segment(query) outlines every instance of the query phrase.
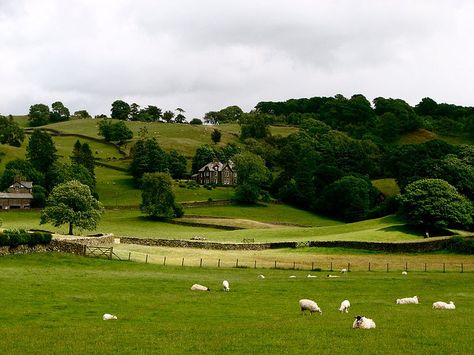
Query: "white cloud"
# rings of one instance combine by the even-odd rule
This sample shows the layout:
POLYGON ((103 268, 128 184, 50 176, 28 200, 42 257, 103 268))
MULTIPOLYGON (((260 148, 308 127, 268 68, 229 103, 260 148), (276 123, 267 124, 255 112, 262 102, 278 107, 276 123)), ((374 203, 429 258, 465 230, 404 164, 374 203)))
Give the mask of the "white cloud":
POLYGON ((472 65, 474 51, 469 44, 474 33, 474 25, 471 19, 474 8, 470 1, 354 1, 346 0, 324 1, 258 1, 180 0, 170 1, 122 0, 96 1, 86 0, 66 1, 0 0, 0 113, 25 114, 31 104, 41 102, 49 104, 57 100, 63 101, 71 110, 86 109, 93 113, 109 113, 111 101, 119 98, 145 106, 149 104, 168 109, 183 107, 190 117, 201 117, 205 112, 236 104, 247 110, 262 100, 284 100, 294 97, 329 96, 341 93, 347 96, 360 92, 370 99, 379 96, 400 97, 415 105, 422 97, 430 96, 438 101, 472 105, 474 71, 472 65))

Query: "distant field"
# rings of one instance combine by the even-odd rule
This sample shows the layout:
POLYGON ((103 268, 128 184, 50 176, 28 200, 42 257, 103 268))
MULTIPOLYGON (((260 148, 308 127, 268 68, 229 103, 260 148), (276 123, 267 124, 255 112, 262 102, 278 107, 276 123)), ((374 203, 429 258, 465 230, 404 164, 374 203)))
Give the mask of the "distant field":
POLYGON ((453 136, 439 135, 430 131, 423 129, 419 129, 417 130, 403 135, 399 140, 399 144, 420 144, 435 139, 439 139, 451 144, 455 145, 464 144, 473 144, 474 142, 472 138, 466 135, 464 136, 453 136))
MULTIPOLYGON (((227 242, 240 242, 244 239, 253 239, 257 242, 286 241, 331 240, 362 241, 377 241, 394 242, 420 240, 422 236, 407 228, 394 217, 388 217, 347 224, 338 224, 330 226, 313 228, 285 227, 273 229, 251 229, 228 231, 211 228, 184 226, 149 220, 137 210, 107 210, 102 219, 96 231, 91 232, 113 233, 117 236, 129 236, 149 238, 180 239, 188 239, 194 236, 205 237, 208 241, 227 242)), ((39 226, 39 212, 35 211, 25 212, 15 212, 11 211, 0 215, 3 222, 3 228, 40 228, 63 234, 67 234, 67 225, 57 228, 50 225, 39 226)), ((290 219, 286 220, 290 223, 295 220, 290 219)))
POLYGON ((395 179, 391 178, 385 178, 387 179, 382 179, 372 180, 372 184, 386 196, 394 196, 400 194, 400 189, 395 179))
POLYGON ((87 354, 177 353, 296 354, 306 353, 331 354, 350 354, 361 351, 380 354, 471 354, 474 346, 474 340, 470 335, 474 310, 474 273, 409 273, 408 277, 380 272, 353 272, 337 279, 319 278, 290 278, 294 270, 267 270, 176 267, 83 258, 79 256, 46 254, 42 255, 21 255, 0 257, 1 278, 0 301, 5 306, 0 314, 0 351, 5 354, 62 353, 87 354), (297 301, 302 298, 315 299, 322 310, 322 315, 302 316, 297 301), (372 330, 353 330, 352 323, 355 315, 364 315, 373 319, 378 327, 372 330), (433 301, 454 300, 457 309, 453 311, 438 311, 430 309, 433 301), (416 295, 420 298, 420 305, 396 305, 394 299, 416 295), (348 314, 338 312, 339 303, 347 297, 352 305, 348 314), (200 283, 212 288, 210 292, 191 292, 190 285, 200 283), (103 313, 113 313, 119 318, 115 321, 102 321, 103 313), (231 292, 223 292, 220 287, 223 279, 229 280, 231 292), (256 277, 262 272, 267 277, 263 280, 256 277))

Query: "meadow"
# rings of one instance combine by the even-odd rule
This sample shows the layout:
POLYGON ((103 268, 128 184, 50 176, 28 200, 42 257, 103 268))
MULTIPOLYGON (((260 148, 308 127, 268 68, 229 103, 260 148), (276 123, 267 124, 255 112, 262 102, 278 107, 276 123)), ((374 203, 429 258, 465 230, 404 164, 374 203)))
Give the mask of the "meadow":
POLYGON ((266 354, 283 353, 294 354, 309 353, 330 354, 374 353, 381 354, 469 354, 474 346, 474 338, 470 335, 474 313, 474 273, 411 273, 407 276, 374 272, 353 272, 336 279, 320 276, 316 278, 288 278, 294 270, 266 270, 174 267, 149 264, 94 259, 62 254, 11 255, 0 258, 1 275, 0 301, 4 306, 0 316, 0 352, 30 354, 49 353, 119 353, 123 354, 148 353, 215 353, 266 354), (322 315, 302 316, 297 303, 302 297, 316 300, 323 311, 322 315), (351 328, 354 315, 364 315, 373 319, 378 326, 373 330, 355 330, 351 328), (457 309, 453 311, 436 311, 431 309, 432 301, 454 300, 457 309), (396 305, 394 299, 414 295, 420 298, 420 305, 396 305), (338 313, 339 303, 346 298, 352 302, 349 314, 338 313), (191 292, 190 285, 200 283, 212 288, 210 292, 191 292), (119 318, 115 321, 102 321, 103 313, 113 313, 119 318), (231 292, 223 292, 220 287, 223 279, 229 280, 231 292), (265 273, 266 279, 257 278, 259 273, 265 273))

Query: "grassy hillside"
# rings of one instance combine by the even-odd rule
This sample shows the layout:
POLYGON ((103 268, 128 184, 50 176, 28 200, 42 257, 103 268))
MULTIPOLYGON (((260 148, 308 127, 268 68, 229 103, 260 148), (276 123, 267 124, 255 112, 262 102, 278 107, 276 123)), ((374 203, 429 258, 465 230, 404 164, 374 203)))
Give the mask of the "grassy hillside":
POLYGON ((55 254, 7 256, 0 258, 2 272, 1 303, 6 305, 0 315, 0 351, 5 354, 64 353, 84 354, 89 353, 159 353, 180 354, 184 353, 295 354, 317 351, 322 354, 349 354, 364 348, 366 352, 389 354, 415 353, 470 354, 474 345, 469 333, 474 312, 474 273, 410 273, 408 279, 399 274, 353 272, 338 279, 318 278, 288 278, 294 271, 267 269, 264 281, 256 277, 262 270, 175 267, 82 258, 77 256, 55 254), (323 315, 302 316, 297 301, 302 298, 314 298, 323 310, 323 315), (378 328, 371 330, 353 330, 353 317, 359 313, 374 319, 378 328), (454 311, 436 311, 431 309, 432 301, 453 300, 458 308, 454 311), (422 300, 420 305, 396 305, 394 299, 415 294, 422 300), (348 297, 352 305, 348 315, 338 312, 339 303, 348 297), (191 292, 190 285, 200 283, 212 288, 210 292, 191 292), (102 321, 103 313, 113 313, 119 318, 115 321, 102 321), (220 285, 224 279, 230 280, 231 292, 223 292, 220 285))

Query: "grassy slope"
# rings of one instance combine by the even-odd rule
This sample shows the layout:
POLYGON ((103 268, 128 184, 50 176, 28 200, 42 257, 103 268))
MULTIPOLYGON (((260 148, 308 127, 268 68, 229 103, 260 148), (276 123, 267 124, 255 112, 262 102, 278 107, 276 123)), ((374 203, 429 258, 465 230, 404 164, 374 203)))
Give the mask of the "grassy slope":
POLYGON ((208 353, 273 354, 278 353, 297 354, 316 351, 322 354, 350 354, 363 345, 364 351, 385 354, 431 353, 444 354, 466 354, 471 352, 474 344, 470 334, 474 312, 474 273, 468 273, 410 273, 409 277, 383 273, 352 273, 343 278, 288 279, 293 271, 265 270, 266 279, 261 280, 256 277, 261 271, 246 269, 183 268, 89 259, 66 255, 19 255, 0 258, 1 274, 0 302, 6 306, 0 314, 0 349, 2 353, 56 353, 194 353, 198 351, 208 353), (300 298, 314 298, 323 310, 323 315, 301 316, 298 304, 300 298), (355 314, 363 314, 375 320, 377 329, 368 331, 350 329, 355 314), (453 300, 458 308, 454 311, 433 311, 430 304, 438 300, 453 300), (415 294, 421 299, 421 305, 395 305, 394 299, 415 294), (353 303, 349 314, 340 314, 337 309, 341 300, 347 298, 353 303), (195 283, 201 283, 211 287, 211 292, 194 293, 188 289, 195 283), (103 322, 101 316, 105 313, 117 314, 119 320, 103 322), (222 279, 230 280, 231 292, 220 291, 222 279))

